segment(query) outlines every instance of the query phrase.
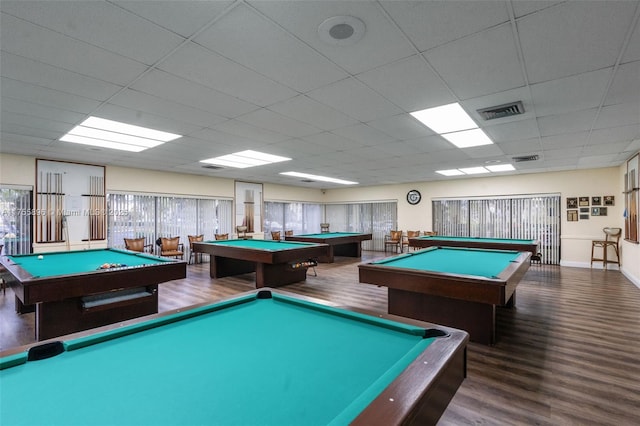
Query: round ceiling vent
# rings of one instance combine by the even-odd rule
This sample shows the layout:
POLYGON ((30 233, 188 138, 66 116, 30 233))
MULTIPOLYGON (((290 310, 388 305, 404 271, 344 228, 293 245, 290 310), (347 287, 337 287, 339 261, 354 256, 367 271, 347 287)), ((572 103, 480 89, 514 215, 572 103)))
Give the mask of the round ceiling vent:
POLYGON ((319 25, 318 30, 320 39, 326 43, 333 45, 343 46, 352 44, 361 39, 365 31, 365 25, 360 19, 350 16, 336 16, 327 19, 319 25))

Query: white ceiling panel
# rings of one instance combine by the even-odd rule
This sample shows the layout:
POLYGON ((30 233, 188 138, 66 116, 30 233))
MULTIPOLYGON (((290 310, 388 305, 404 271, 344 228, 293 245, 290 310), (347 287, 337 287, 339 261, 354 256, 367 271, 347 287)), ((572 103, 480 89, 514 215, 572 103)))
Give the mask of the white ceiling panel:
POLYGON ((234 2, 232 0, 200 1, 168 0, 147 0, 143 1, 135 0, 130 1, 114 1, 115 4, 184 37, 189 37, 220 15, 228 7, 234 2))
POLYGON ((420 51, 424 51, 432 48, 506 22, 510 19, 505 1, 453 1, 449 2, 431 1, 382 1, 382 5, 420 51))
POLYGON ((362 185, 454 179, 437 175, 434 170, 511 162, 515 156, 539 154, 537 161, 514 162, 515 174, 621 165, 640 148, 640 1, 535 1, 398 1, 254 0, 205 2, 193 0, 35 1, 0 1, 0 107, 0 152, 89 163, 141 168, 318 188, 333 188, 339 185, 281 177, 281 165, 238 170, 227 168, 214 171, 202 167, 200 160, 249 148, 292 158, 283 168, 350 178, 362 185), (59 142, 58 137, 90 114, 185 135, 161 147, 136 154, 59 142), (413 118, 408 112, 458 101, 496 144, 459 150, 413 118), (365 23, 361 39, 338 42, 318 30, 323 21, 338 16, 354 17, 365 23), (486 120, 476 110, 522 101, 525 113, 486 120))
POLYGON ((456 99, 443 81, 424 60, 420 55, 414 55, 408 58, 382 66, 358 75, 358 79, 404 110, 411 112, 454 102, 456 99))
POLYGON ((611 66, 619 54, 637 6, 637 2, 599 0, 568 2, 524 17, 518 21, 517 25, 528 76, 531 83, 536 83, 573 75, 611 66))
POLYGON ((524 78, 518 56, 516 45, 510 25, 501 25, 430 50, 424 53, 425 57, 433 66, 460 99, 467 99, 520 87, 524 84, 524 78))
POLYGON ((358 121, 326 105, 316 101, 304 95, 300 95, 291 99, 271 105, 268 109, 283 115, 303 122, 308 124, 312 124, 317 127, 324 130, 331 130, 356 124, 358 121))
POLYGON ((264 75, 298 91, 305 92, 345 78, 349 75, 318 53, 312 50, 275 24, 243 4, 229 12, 225 19, 198 35, 194 41, 250 69, 259 70, 264 75), (245 31, 249 27, 253 31, 245 31))
POLYGON ((193 43, 189 43, 160 64, 158 68, 209 87, 258 105, 265 106, 282 100, 295 95, 296 92, 276 82, 265 77, 259 73, 246 68, 193 43))
POLYGON ((157 61, 179 45, 185 39, 176 34, 107 2, 91 1, 20 1, 4 0, 3 12, 12 15, 53 31, 90 44, 106 50, 150 65, 157 61))
POLYGON ((117 84, 125 84, 144 71, 147 67, 141 63, 94 46, 90 44, 32 24, 6 14, 2 13, 0 17, 0 36, 2 40, 2 50, 11 53, 91 77, 117 84))

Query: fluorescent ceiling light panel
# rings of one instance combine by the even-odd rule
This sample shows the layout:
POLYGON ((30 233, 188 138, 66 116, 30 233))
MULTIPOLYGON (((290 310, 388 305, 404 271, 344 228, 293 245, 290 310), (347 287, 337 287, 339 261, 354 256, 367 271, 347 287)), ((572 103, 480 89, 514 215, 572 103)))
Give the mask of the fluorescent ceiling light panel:
POLYGON ((437 173, 446 176, 455 176, 464 175, 464 173, 457 169, 450 169, 448 170, 439 170, 435 172, 437 173))
POLYGON ((477 128, 477 124, 472 119, 462 108, 458 103, 449 104, 410 113, 410 114, 435 132, 441 134, 477 128))
POLYGON ((498 172, 511 171, 515 170, 515 167, 511 164, 501 164, 497 165, 493 165, 485 166, 486 168, 492 172, 498 172))
POLYGON ((482 167, 472 167, 468 168, 460 168, 459 170, 465 174, 471 175, 472 174, 476 174, 491 173, 486 168, 482 167))
POLYGON ((127 124, 95 117, 89 117, 79 125, 75 127, 68 133, 59 139, 60 141, 134 152, 139 152, 160 145, 164 143, 182 137, 180 135, 159 131, 152 129, 127 124))
POLYGON ((285 161, 290 161, 292 158, 283 157, 250 150, 247 150, 223 156, 202 160, 200 162, 205 163, 238 168, 245 168, 285 161))
POLYGON ((290 176, 308 179, 317 181, 321 181, 341 184, 346 185, 351 185, 358 184, 358 182, 349 181, 340 179, 322 176, 304 173, 296 172, 283 172, 279 174, 290 176))
POLYGON ((103 140, 88 138, 80 136, 67 134, 60 138, 60 141, 93 146, 97 147, 113 149, 126 151, 133 152, 139 152, 144 150, 148 148, 143 147, 120 143, 103 140))
POLYGON ((467 130, 459 132, 443 134, 441 136, 459 148, 465 148, 485 145, 494 144, 486 135, 481 129, 477 128, 478 129, 467 130))
POLYGON ((128 124, 96 117, 90 117, 80 124, 82 126, 130 135, 167 142, 181 137, 181 135, 174 134, 143 127, 128 124))

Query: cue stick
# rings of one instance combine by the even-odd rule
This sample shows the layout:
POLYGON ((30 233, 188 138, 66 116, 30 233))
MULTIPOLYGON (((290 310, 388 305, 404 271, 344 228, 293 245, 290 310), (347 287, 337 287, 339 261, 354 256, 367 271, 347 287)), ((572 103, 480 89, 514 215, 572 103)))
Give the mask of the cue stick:
POLYGON ((58 241, 62 241, 62 216, 63 210, 62 205, 63 207, 62 188, 61 190, 62 182, 62 176, 59 172, 57 175, 57 205, 58 203, 57 220, 58 226, 57 233, 58 241))
POLYGON ((50 201, 51 203, 50 194, 50 172, 47 172, 47 237, 46 241, 50 241, 51 236, 50 227, 50 223, 51 219, 50 214, 50 201))
POLYGON ((43 173, 44 172, 40 171, 40 182, 38 194, 38 211, 37 218, 39 225, 39 234, 37 239, 42 242, 43 236, 43 219, 41 213, 42 206, 43 202, 43 196, 42 192, 44 188, 43 187, 43 173))

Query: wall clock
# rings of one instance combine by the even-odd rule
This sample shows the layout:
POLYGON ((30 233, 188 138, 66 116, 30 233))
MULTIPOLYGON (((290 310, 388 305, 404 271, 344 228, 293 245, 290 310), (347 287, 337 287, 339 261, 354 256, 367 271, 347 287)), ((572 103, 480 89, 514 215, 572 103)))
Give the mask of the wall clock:
POLYGON ((421 200, 421 195, 419 191, 417 190, 410 190, 407 194, 407 202, 412 205, 414 205, 418 204, 421 200))

